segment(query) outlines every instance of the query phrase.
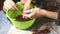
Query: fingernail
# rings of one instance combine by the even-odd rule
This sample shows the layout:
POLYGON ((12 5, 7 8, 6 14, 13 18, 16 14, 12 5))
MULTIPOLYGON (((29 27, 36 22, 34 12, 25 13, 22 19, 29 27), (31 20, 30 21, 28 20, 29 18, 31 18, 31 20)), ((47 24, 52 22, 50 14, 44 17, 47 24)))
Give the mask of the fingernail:
POLYGON ((18 7, 16 7, 16 10, 18 10, 18 7))
POLYGON ((15 9, 18 10, 18 8, 15 9))

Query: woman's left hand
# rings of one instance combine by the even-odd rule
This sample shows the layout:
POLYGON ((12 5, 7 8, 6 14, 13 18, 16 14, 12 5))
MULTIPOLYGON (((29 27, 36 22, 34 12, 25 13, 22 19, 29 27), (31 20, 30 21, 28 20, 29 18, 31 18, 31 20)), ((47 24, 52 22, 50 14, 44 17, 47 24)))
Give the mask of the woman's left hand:
POLYGON ((30 18, 30 19, 38 17, 43 16, 43 13, 41 12, 44 12, 39 9, 41 8, 36 8, 32 9, 23 11, 23 18, 30 18))

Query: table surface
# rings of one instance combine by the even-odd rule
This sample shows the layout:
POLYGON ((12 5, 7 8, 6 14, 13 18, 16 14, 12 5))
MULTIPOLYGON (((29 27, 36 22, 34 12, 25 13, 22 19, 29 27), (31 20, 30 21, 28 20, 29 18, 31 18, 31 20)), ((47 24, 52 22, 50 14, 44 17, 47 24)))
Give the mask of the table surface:
POLYGON ((1 10, 0 13, 0 34, 7 34, 7 31, 8 33, 10 26, 11 28, 11 25, 4 12, 1 10))
MULTIPOLYGON (((1 10, 0 13, 0 34, 7 34, 7 32, 8 32, 10 27, 12 26, 10 22, 7 18, 4 12, 1 10)), ((54 32, 52 28, 51 31, 52 33, 56 33, 55 30, 54 32)), ((59 29, 60 29, 60 28, 59 27, 59 29)), ((60 32, 60 31, 59 30, 59 32, 60 32)))

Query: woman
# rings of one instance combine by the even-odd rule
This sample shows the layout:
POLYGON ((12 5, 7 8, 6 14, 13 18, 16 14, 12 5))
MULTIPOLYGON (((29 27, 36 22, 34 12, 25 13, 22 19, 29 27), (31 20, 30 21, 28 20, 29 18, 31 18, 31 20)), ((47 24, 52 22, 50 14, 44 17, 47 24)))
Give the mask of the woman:
MULTIPOLYGON (((49 18, 50 20, 55 21, 57 20, 60 19, 60 18, 58 18, 59 16, 58 14, 59 14, 58 8, 59 9, 60 6, 60 0, 35 0, 35 1, 32 1, 32 4, 36 5, 38 8, 29 9, 29 8, 27 9, 24 7, 24 11, 23 11, 23 18, 29 18, 32 19, 32 18, 36 18, 36 17, 46 17, 49 18)), ((16 5, 12 0, 7 0, 4 2, 4 10, 9 10, 10 9, 10 10, 18 10, 17 6, 16 5), (8 5, 10 5, 8 6, 8 5)), ((20 3, 24 4, 24 6, 26 5, 28 0, 24 0, 23 1, 21 0, 21 2, 20 3)), ((21 34, 28 34, 28 33, 24 33, 24 32, 29 32, 29 34, 32 34, 32 32, 29 31, 23 31, 23 30, 20 30, 23 31, 23 33, 17 32, 21 34)), ((15 29, 15 32, 20 31, 18 29, 15 29)), ((54 27, 56 26, 55 24, 53 25, 54 27, 53 28, 55 29, 54 27)), ((12 32, 10 34, 15 34, 12 32)), ((56 32, 59 33, 59 32, 56 32)), ((17 34, 17 33, 14 33, 17 34)), ((43 33, 43 34, 45 34, 43 33)), ((31 1, 31 0, 30 0, 31 1)), ((43 24, 44 24, 44 23, 43 24)), ((51 24, 52 25, 52 24, 51 24)), ((51 28, 52 29, 52 28, 51 28)), ((12 30, 11 31, 12 31, 12 30)), ((51 30, 52 31, 52 30, 51 30)), ((56 30, 55 30, 56 31, 56 30)), ((36 33, 37 34, 37 33, 36 33)), ((47 34, 47 33, 46 34, 47 34)))

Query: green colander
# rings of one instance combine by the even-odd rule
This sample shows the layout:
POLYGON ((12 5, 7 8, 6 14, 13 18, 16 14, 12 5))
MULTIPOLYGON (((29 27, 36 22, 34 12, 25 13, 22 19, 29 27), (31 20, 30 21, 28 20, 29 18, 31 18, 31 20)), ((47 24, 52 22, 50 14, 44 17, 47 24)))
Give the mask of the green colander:
MULTIPOLYGON (((16 21, 15 17, 19 16, 17 15, 22 15, 22 13, 23 5, 18 2, 17 4, 16 2, 16 4, 18 8, 18 10, 16 11, 11 10, 7 10, 6 13, 7 16, 14 26, 15 26, 20 29, 27 29, 33 25, 35 20, 35 18, 27 21, 16 21)), ((31 8, 34 8, 36 6, 31 5, 31 8)))

